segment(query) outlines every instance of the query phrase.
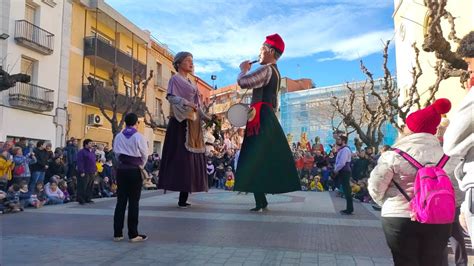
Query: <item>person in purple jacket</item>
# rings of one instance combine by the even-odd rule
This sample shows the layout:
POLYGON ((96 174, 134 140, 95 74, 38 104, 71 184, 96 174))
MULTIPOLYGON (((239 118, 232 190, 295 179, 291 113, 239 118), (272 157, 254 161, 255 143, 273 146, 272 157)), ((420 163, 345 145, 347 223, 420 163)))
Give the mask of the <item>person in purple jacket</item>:
POLYGON ((96 166, 96 158, 95 153, 92 149, 92 139, 85 139, 83 142, 83 149, 80 150, 77 155, 77 170, 78 174, 77 183, 77 201, 82 205, 86 203, 93 203, 92 199, 92 195, 93 183, 97 169, 96 166))
POLYGON ((114 216, 114 236, 113 240, 117 242, 123 240, 123 231, 126 206, 128 202, 128 236, 130 242, 139 242, 147 240, 147 236, 138 233, 139 200, 141 195, 142 183, 141 170, 144 166, 147 160, 148 149, 146 141, 142 134, 137 132, 138 120, 137 114, 132 113, 128 113, 125 118, 126 128, 115 137, 113 149, 118 160, 117 171, 117 201, 114 216))

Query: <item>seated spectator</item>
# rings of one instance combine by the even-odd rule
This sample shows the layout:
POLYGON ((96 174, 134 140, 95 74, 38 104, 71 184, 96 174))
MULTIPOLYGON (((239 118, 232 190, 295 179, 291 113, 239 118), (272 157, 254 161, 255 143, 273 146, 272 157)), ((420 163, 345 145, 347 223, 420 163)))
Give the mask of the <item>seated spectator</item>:
POLYGON ((319 175, 314 177, 315 187, 315 191, 323 192, 324 190, 324 188, 321 182, 321 175, 320 177, 319 175))
POLYGON ((6 195, 6 200, 4 204, 5 208, 5 212, 13 212, 13 213, 22 211, 21 205, 20 202, 20 197, 19 199, 20 194, 19 189, 20 191, 20 187, 18 184, 14 184, 9 187, 9 188, 6 195))
POLYGON ((28 187, 28 182, 24 181, 22 181, 19 186, 20 186, 19 192, 19 196, 20 204, 21 208, 25 208, 29 205, 31 198, 31 192, 29 192, 28 187))
POLYGON ((58 188, 58 184, 57 181, 53 180, 52 179, 48 186, 45 187, 45 191, 48 198, 48 204, 52 204, 52 205, 56 204, 60 204, 64 203, 65 196, 63 192, 58 188))
POLYGON ((5 210, 5 204, 7 193, 1 190, 0 191, 0 214, 3 214, 5 210))
POLYGON ((330 187, 331 180, 330 179, 331 172, 328 168, 327 166, 324 166, 321 171, 321 182, 324 188, 324 190, 328 191, 330 187))
POLYGON ((35 187, 35 189, 32 193, 29 204, 30 205, 36 208, 39 208, 47 204, 48 200, 44 187, 42 182, 38 182, 35 187))
POLYGON ((368 191, 367 184, 367 179, 366 179, 358 181, 358 184, 360 188, 359 192, 355 193, 354 198, 360 200, 361 202, 368 203, 371 201, 371 198, 368 191))
POLYGON ((316 162, 313 165, 313 166, 309 174, 313 176, 318 175, 320 172, 321 171, 319 167, 318 169, 316 162))
POLYGON ((68 190, 67 182, 63 180, 58 183, 59 189, 63 192, 64 196, 64 201, 62 202, 66 203, 71 202, 71 198, 69 193, 68 190))
MULTIPOLYGON (((112 191, 112 185, 109 178, 108 177, 104 177, 102 183, 102 194, 106 196, 107 197, 111 197, 115 196, 115 192, 112 191)), ((156 186, 155 184, 155 188, 156 190, 156 186)))
POLYGON ((357 159, 353 160, 352 167, 352 178, 357 181, 368 176, 369 161, 365 152, 366 151, 361 151, 358 155, 357 159))
POLYGON ((309 182, 307 174, 305 177, 304 175, 302 179, 301 180, 301 190, 303 191, 307 191, 309 188, 309 182))
POLYGON ((64 164, 61 156, 55 156, 48 164, 48 168, 45 174, 45 178, 44 183, 49 183, 51 177, 54 176, 58 176, 58 179, 62 179, 65 177, 66 173, 65 165, 64 164))

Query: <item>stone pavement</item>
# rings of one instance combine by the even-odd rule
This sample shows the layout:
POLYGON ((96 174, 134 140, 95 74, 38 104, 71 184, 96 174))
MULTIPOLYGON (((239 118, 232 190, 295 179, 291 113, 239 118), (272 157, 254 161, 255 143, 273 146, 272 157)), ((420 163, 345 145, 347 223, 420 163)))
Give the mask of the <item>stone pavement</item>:
POLYGON ((27 209, 24 213, 1 215, 2 238, 1 245, 1 265, 278 265, 393 265, 382 231, 378 212, 373 211, 370 205, 355 203, 355 216, 342 216, 337 212, 344 208, 345 201, 330 192, 296 192, 278 195, 268 195, 269 212, 251 214, 248 210, 254 205, 253 195, 212 189, 209 193, 195 193, 190 196, 191 209, 177 209, 178 192, 146 191, 142 194, 139 231, 148 235, 150 240, 142 243, 130 243, 126 241, 116 243, 112 241, 112 224, 115 198, 99 199, 93 204, 83 206, 73 203, 57 206, 49 206, 39 209, 27 209))

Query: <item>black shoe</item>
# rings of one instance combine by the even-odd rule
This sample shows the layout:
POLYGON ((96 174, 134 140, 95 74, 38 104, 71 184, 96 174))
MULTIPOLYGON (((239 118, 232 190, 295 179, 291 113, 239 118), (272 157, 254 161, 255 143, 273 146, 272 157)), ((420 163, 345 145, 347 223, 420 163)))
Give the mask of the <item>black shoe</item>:
POLYGON ((178 208, 184 209, 188 208, 189 205, 186 203, 184 204, 178 204, 178 208))
POLYGON ((258 207, 256 207, 249 210, 252 212, 262 212, 262 208, 258 207))
POLYGON ((95 202, 91 200, 88 201, 86 201, 86 203, 93 204, 95 202))
POLYGON ((380 206, 376 205, 372 205, 372 208, 376 211, 381 211, 382 208, 380 206))
POLYGON ((81 205, 85 205, 85 202, 81 201, 77 202, 81 205))
POLYGON ((352 212, 350 212, 347 210, 344 210, 340 211, 340 214, 345 215, 352 215, 352 212))

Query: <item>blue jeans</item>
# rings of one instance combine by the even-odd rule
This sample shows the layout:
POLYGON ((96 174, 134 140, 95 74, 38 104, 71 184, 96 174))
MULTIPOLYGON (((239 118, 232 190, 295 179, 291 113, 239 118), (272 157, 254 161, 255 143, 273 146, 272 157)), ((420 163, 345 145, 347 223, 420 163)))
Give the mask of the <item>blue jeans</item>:
POLYGON ((64 202, 64 200, 56 197, 48 197, 48 204, 53 205, 59 204, 63 204, 64 202))
POLYGON ((36 171, 31 173, 31 177, 28 188, 30 192, 31 191, 34 191, 35 188, 37 183, 40 182, 44 182, 45 174, 45 172, 40 171, 36 171))

